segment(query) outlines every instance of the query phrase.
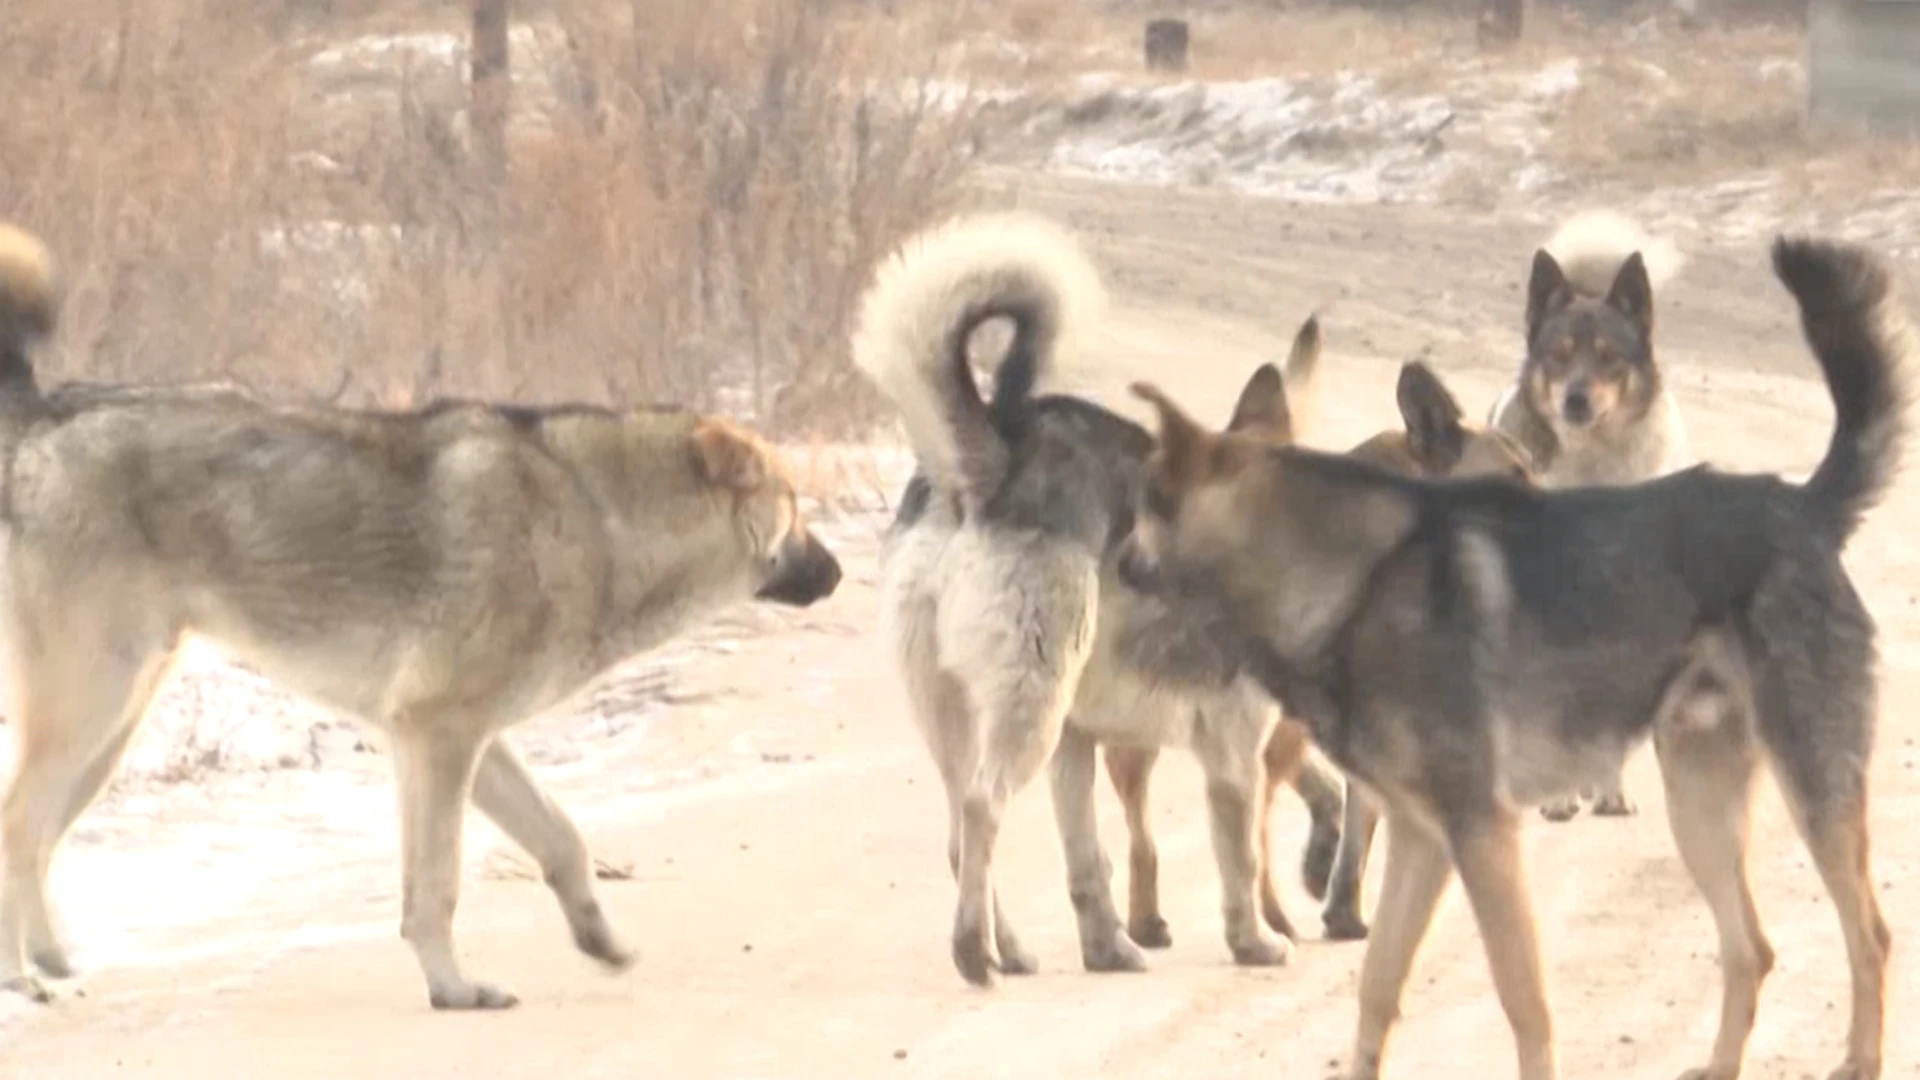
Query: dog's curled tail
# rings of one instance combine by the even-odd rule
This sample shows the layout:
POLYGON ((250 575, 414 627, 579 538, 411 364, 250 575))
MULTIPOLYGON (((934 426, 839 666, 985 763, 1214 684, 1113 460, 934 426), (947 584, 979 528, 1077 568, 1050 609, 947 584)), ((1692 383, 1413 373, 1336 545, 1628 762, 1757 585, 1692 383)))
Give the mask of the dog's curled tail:
POLYGON ((34 386, 30 350, 54 330, 58 317, 59 297, 51 256, 37 236, 0 221, 0 395, 34 386))
POLYGON ((1901 459, 1910 393, 1907 368, 1913 344, 1912 330, 1898 305, 1887 269, 1874 255, 1857 246, 1812 239, 1780 236, 1775 241, 1771 255, 1776 274, 1798 302, 1804 334, 1823 371, 1835 407, 1836 423, 1827 453, 1804 487, 1811 509, 1844 542, 1890 486, 1901 459))
POLYGON ((1026 213, 998 212, 957 218, 913 237, 883 263, 862 302, 852 348, 853 359, 898 410, 916 454, 934 487, 959 495, 963 506, 974 509, 1000 487, 1008 468, 1009 443, 1039 380, 1089 318, 1101 295, 1097 271, 1076 240, 1052 220, 1026 213), (970 364, 968 342, 975 328, 998 316, 1012 322, 1013 336, 997 372, 991 407, 982 397, 970 364))
POLYGON ((1637 251, 1641 255, 1650 286, 1656 293, 1677 274, 1684 260, 1677 247, 1668 240, 1652 237, 1633 221, 1614 211, 1596 209, 1579 212, 1563 221, 1544 245, 1576 292, 1591 297, 1606 297, 1623 263, 1637 251))

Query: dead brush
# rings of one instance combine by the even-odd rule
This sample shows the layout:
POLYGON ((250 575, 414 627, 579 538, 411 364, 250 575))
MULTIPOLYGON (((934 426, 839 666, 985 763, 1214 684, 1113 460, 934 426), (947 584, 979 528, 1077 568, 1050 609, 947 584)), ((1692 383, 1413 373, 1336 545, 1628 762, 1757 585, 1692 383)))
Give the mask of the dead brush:
POLYGON ((9 33, 0 39, 0 214, 42 234, 60 257, 69 293, 62 336, 45 360, 46 378, 231 379, 269 393, 395 405, 443 394, 609 402, 657 399, 742 413, 784 431, 837 433, 865 427, 877 414, 846 361, 846 320, 875 260, 905 234, 955 203, 972 152, 972 112, 965 93, 937 81, 939 35, 928 26, 843 18, 811 0, 646 0, 628 7, 560 0, 527 14, 566 32, 564 56, 514 57, 516 88, 538 75, 562 91, 558 102, 515 112, 511 175, 490 185, 469 160, 459 57, 432 53, 364 74, 348 89, 316 89, 315 55, 351 45, 368 31, 465 34, 457 15, 423 4, 377 12, 350 0, 263 5, 232 0, 78 0, 65 5, 8 5, 9 33))

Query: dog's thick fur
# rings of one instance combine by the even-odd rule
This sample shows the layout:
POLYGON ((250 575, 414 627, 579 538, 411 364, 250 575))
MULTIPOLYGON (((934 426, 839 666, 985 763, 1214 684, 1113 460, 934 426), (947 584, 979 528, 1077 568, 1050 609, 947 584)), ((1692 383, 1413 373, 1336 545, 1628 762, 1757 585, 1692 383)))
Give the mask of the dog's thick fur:
POLYGON ((1515 1034, 1521 1080, 1555 1077, 1554 1039, 1518 836, 1522 810, 1605 773, 1650 735, 1662 766, 1674 839, 1717 922, 1724 998, 1718 1037, 1701 1077, 1736 1077, 1773 952, 1759 924, 1745 866, 1751 786, 1763 758, 1771 767, 1841 920, 1854 995, 1845 1059, 1831 1080, 1873 1080, 1881 1075, 1888 933, 1869 866, 1868 777, 1876 723, 1875 628, 1840 558, 1849 536, 1892 482, 1903 439, 1912 338, 1881 262, 1859 248, 1783 237, 1773 246, 1774 269, 1794 297, 1835 404, 1836 426, 1826 457, 1804 485, 1698 467, 1639 485, 1538 493, 1507 482, 1416 482, 1345 458, 1269 446, 1201 429, 1154 387, 1135 388, 1160 410, 1159 446, 1121 575, 1212 619, 1293 716, 1311 723, 1316 743, 1386 808, 1389 863, 1363 968, 1352 1078, 1375 1078, 1415 953, 1453 870, 1459 871, 1487 949, 1496 987, 1515 1034))
MULTIPOLYGON (((1306 726, 1283 718, 1271 735, 1264 753, 1265 779, 1259 813, 1262 913, 1270 927, 1291 938, 1294 934, 1279 899, 1270 839, 1271 805, 1280 784, 1292 783, 1314 811, 1315 826, 1303 857, 1302 878, 1309 895, 1327 901, 1322 916, 1327 936, 1338 941, 1364 938, 1368 930, 1361 913, 1361 890, 1378 812, 1358 790, 1346 794, 1342 826, 1336 831, 1323 829, 1323 803, 1341 806, 1342 782, 1310 748, 1306 726)), ((1471 422, 1437 375, 1421 361, 1402 366, 1395 394, 1404 429, 1380 432, 1349 451, 1352 457, 1412 476, 1505 476, 1523 483, 1531 480, 1525 449, 1503 433, 1471 422)), ((1170 944, 1170 933, 1158 906, 1158 853, 1146 816, 1146 793, 1158 749, 1116 744, 1105 751, 1108 770, 1125 809, 1130 836, 1128 933, 1140 944, 1170 944)), ((1311 321, 1295 345, 1294 356, 1300 356, 1311 321)), ((1286 386, 1297 385, 1291 363, 1286 386)))
MULTIPOLYGON (((864 302, 854 359, 897 404, 920 459, 884 548, 883 632, 895 648, 913 713, 947 788, 950 816, 949 855, 959 886, 952 958, 963 977, 977 985, 1036 967, 994 897, 990 860, 1008 801, 1048 764, 1087 969, 1142 970, 1145 958, 1121 921, 1111 894, 1111 868, 1097 838, 1093 805, 1098 743, 1193 747, 1206 770, 1229 948, 1238 963, 1284 963, 1291 945, 1263 926, 1258 893, 1257 816, 1265 750, 1280 711, 1260 687, 1223 662, 1206 628, 1186 625, 1156 599, 1130 594, 1113 579, 1115 546, 1130 530, 1133 501, 1152 443, 1144 427, 1088 401, 1065 395, 1034 396, 1033 389, 1092 311, 1099 278, 1072 236, 1045 219, 1021 214, 987 214, 956 220, 914 239, 884 266, 864 302), (981 397, 967 357, 972 331, 997 316, 1015 327, 989 402, 981 397)), ((1249 437, 1288 442, 1292 433, 1281 371, 1263 364, 1244 389, 1231 426, 1249 437)), ((1308 323, 1287 366, 1297 383, 1308 375, 1318 348, 1317 324, 1308 323)))
POLYGON ((25 961, 56 977, 69 972, 43 888, 50 857, 62 836, 109 779, 180 642, 195 633, 290 689, 385 730, 391 738, 400 795, 404 884, 402 934, 415 950, 434 1007, 507 1007, 513 995, 462 973, 450 934, 459 885, 463 810, 469 798, 540 864, 581 950, 617 970, 632 962, 594 897, 591 862, 580 834, 498 736, 508 726, 571 695, 603 671, 723 606, 752 597, 805 606, 835 591, 839 564, 799 517, 794 491, 769 446, 721 420, 662 409, 620 413, 584 407, 544 409, 452 403, 396 414, 269 406, 235 392, 75 386, 38 390, 27 350, 53 326, 54 291, 44 250, 24 233, 0 232, 0 443, 5 449, 3 615, 19 756, 2 810, 6 870, 0 898, 0 983, 44 999, 25 961))
MULTIPOLYGON (((1553 489, 1640 482, 1697 464, 1676 399, 1667 387, 1654 347, 1654 296, 1677 272, 1683 260, 1670 242, 1651 237, 1633 222, 1613 212, 1593 210, 1571 216, 1534 255, 1525 314, 1526 355, 1517 378, 1493 408, 1492 423, 1528 446, 1541 486, 1553 489)), ((1618 771, 1585 789, 1548 802, 1540 811, 1551 820, 1564 821, 1577 815, 1584 797, 1599 816, 1625 816, 1635 811, 1618 771)))

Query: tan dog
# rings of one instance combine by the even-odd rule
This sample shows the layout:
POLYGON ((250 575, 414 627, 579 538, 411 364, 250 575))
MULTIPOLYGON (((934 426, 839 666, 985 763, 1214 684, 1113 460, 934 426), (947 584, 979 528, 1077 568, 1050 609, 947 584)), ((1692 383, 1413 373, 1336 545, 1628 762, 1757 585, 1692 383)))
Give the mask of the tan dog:
MULTIPOLYGON (((1263 754, 1265 777, 1259 811, 1262 913, 1270 928, 1291 938, 1295 935, 1279 900, 1270 836, 1271 806, 1280 784, 1291 783, 1314 811, 1315 826, 1302 866, 1303 883, 1311 896, 1328 900, 1322 917, 1329 937, 1339 940, 1364 938, 1368 929, 1361 914, 1361 888, 1378 814, 1361 792, 1348 788, 1344 824, 1329 840, 1322 837, 1323 812, 1316 805, 1329 789, 1337 800, 1342 783, 1319 755, 1309 753, 1309 730, 1303 725, 1284 718, 1275 728, 1263 754)), ((1404 430, 1380 432, 1349 451, 1350 456, 1411 476, 1508 476, 1521 483, 1531 482, 1525 450, 1503 433, 1470 422, 1444 384, 1425 364, 1415 361, 1403 365, 1395 392, 1404 430)), ((1129 934, 1142 945, 1170 945, 1170 934, 1158 904, 1157 848, 1146 815, 1146 796, 1158 749, 1116 745, 1106 749, 1107 770, 1125 810, 1130 835, 1129 934)))
POLYGON ((806 606, 833 593, 841 570, 800 518, 793 489, 767 445, 722 420, 685 413, 444 403, 406 414, 274 407, 232 392, 86 386, 38 389, 27 349, 53 329, 57 297, 45 249, 25 233, 0 227, 0 444, 7 472, 4 622, 14 680, 18 765, 1 811, 6 871, 0 890, 0 982, 42 1000, 48 995, 24 961, 57 978, 69 973, 44 892, 48 863, 60 839, 108 781, 183 637, 197 634, 291 690, 384 729, 391 737, 400 794, 404 875, 402 934, 415 951, 435 1008, 497 1008, 515 1004, 513 994, 463 973, 450 932, 460 883, 462 817, 469 798, 539 863, 581 951, 617 970, 633 962, 595 898, 589 852, 573 823, 540 789, 500 736, 507 727, 562 700, 617 663, 678 633, 693 620, 749 598, 806 606))

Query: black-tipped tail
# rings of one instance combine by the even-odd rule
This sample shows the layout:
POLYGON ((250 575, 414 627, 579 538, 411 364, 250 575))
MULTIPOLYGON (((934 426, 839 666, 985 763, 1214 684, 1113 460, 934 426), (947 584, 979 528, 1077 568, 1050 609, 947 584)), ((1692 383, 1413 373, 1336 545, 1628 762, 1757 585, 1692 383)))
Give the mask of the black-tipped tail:
POLYGON ((935 489, 957 496, 966 508, 990 499, 1005 478, 1010 454, 1009 441, 1022 423, 1035 386, 1098 297, 1098 273, 1071 235, 1050 220, 1021 213, 996 213, 957 219, 912 238, 880 267, 864 300, 853 342, 853 358, 898 409, 920 465, 935 489), (1012 321, 1014 333, 1009 350, 998 370, 991 405, 982 398, 968 355, 968 341, 979 324, 998 316, 1012 321))
POLYGON ((56 325, 59 304, 51 259, 44 245, 32 234, 0 222, 0 395, 13 394, 23 389, 32 392, 35 387, 30 350, 51 333, 56 325))
POLYGON ((1836 424, 1827 453, 1804 488, 1812 510, 1844 542, 1890 486, 1899 463, 1905 434, 1908 393, 1905 370, 1909 331, 1894 302, 1891 278, 1881 261, 1861 247, 1828 241, 1784 236, 1775 240, 1772 253, 1775 272, 1799 303, 1804 334, 1822 368, 1835 408, 1836 424))

